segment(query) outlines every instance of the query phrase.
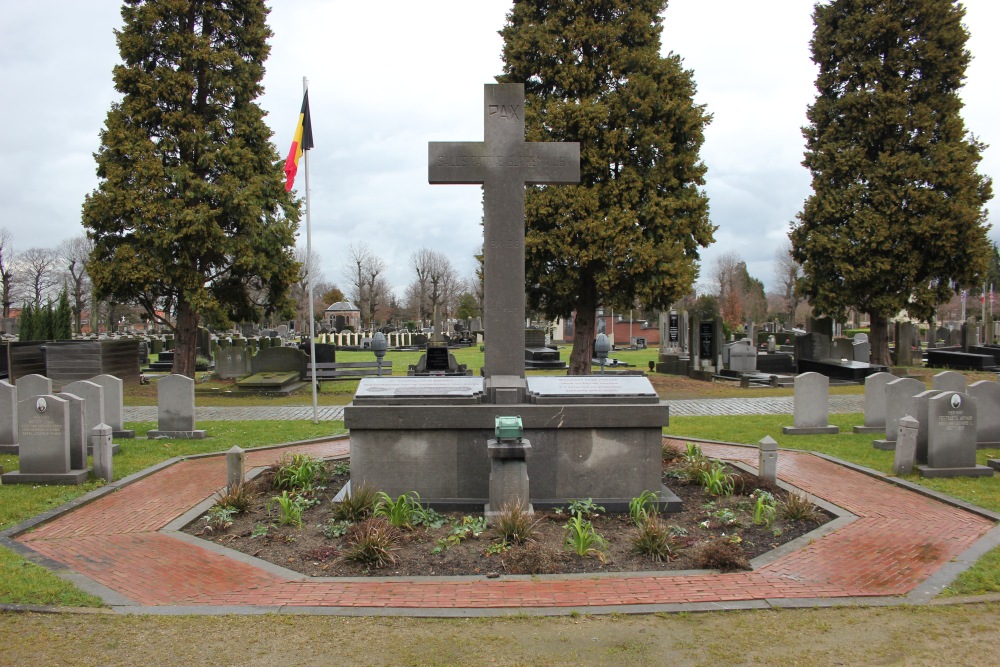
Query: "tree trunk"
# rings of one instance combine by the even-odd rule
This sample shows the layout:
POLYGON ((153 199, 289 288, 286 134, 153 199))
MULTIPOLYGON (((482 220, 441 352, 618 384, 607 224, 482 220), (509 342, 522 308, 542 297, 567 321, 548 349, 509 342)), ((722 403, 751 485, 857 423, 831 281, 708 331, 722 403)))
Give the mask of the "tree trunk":
POLYGON ((885 314, 876 312, 868 312, 871 320, 869 341, 871 346, 871 363, 892 366, 892 361, 889 353, 888 338, 888 318, 885 314))
POLYGON ((197 334, 199 315, 185 299, 179 299, 177 307, 177 316, 175 336, 175 352, 172 373, 183 375, 195 379, 197 351, 197 334))
POLYGON ((596 322, 596 292, 592 285, 586 285, 578 303, 574 318, 574 325, 573 348, 570 359, 569 375, 589 375, 592 371, 592 344, 595 338, 596 322))

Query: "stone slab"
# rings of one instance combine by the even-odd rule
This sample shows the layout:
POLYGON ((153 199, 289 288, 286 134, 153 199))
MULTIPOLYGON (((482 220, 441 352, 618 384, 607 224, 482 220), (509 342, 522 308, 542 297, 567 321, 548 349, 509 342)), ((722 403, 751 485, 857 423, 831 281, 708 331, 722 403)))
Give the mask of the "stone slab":
POLYGON ((978 477, 983 477, 992 476, 994 472, 994 468, 987 466, 982 466, 978 465, 970 467, 948 468, 933 468, 927 465, 918 465, 916 467, 921 477, 928 478, 978 477))
POLYGON ((485 390, 482 377, 389 377, 387 378, 364 378, 358 384, 358 390, 354 395, 354 400, 369 401, 375 399, 402 398, 480 398, 485 390))
POLYGON ((782 427, 783 434, 788 435, 809 435, 832 434, 839 434, 839 427, 835 426, 815 427, 796 427, 782 427))
POLYGON ((91 468, 80 470, 71 470, 66 473, 24 473, 16 471, 0 475, 0 484, 30 484, 77 485, 85 483, 90 476, 91 468))
POLYGON ((203 439, 208 436, 206 430, 179 431, 157 430, 151 430, 147 432, 147 439, 165 438, 186 439, 203 439))
POLYGON ((528 402, 539 404, 572 403, 659 403, 659 398, 646 376, 593 376, 540 377, 527 378, 528 402))

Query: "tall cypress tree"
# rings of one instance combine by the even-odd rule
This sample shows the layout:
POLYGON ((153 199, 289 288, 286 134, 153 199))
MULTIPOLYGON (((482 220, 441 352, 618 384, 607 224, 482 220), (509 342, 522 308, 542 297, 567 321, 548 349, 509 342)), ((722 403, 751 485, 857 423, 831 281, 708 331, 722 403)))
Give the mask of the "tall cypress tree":
POLYGON ((69 300, 68 290, 64 287, 60 295, 58 303, 54 314, 53 325, 53 340, 68 340, 72 339, 72 312, 69 300))
POLYGON ((54 340, 53 321, 53 312, 51 300, 50 299, 44 307, 39 304, 35 314, 35 335, 38 340, 54 340))
POLYGON ((805 272, 799 286, 817 310, 839 317, 850 307, 871 315, 873 362, 888 363, 887 322, 904 308, 913 317, 926 319, 959 288, 976 284, 986 270, 989 253, 984 205, 992 196, 991 180, 977 173, 983 146, 965 130, 959 94, 970 55, 966 48, 968 34, 962 24, 965 9, 953 0, 837 0, 815 7, 812 52, 819 69, 816 101, 808 110, 809 125, 803 129, 808 144, 804 164, 812 172, 812 192, 790 233, 795 257, 805 272))
POLYGON ((19 341, 25 342, 26 341, 36 340, 35 329, 35 319, 33 310, 31 304, 26 302, 22 306, 19 319, 19 341))
POLYGON ((286 306, 288 288, 298 273, 292 253, 299 208, 284 188, 282 164, 258 103, 270 33, 265 21, 268 11, 262 0, 125 0, 122 12, 124 24, 117 36, 122 62, 113 69, 115 87, 124 97, 109 111, 96 157, 99 187, 85 200, 83 218, 94 247, 88 267, 97 298, 141 305, 151 319, 172 329, 178 342, 173 372, 194 377, 198 322, 258 321, 264 313, 286 306), (160 312, 175 313, 176 321, 163 321, 160 312))
POLYGON ((588 374, 598 305, 626 311, 638 302, 647 308, 664 308, 689 291, 697 273, 698 250, 712 243, 714 228, 709 221, 707 197, 702 190, 706 168, 699 158, 704 128, 710 119, 704 108, 694 103, 695 83, 677 55, 660 56, 662 18, 667 0, 516 0, 502 32, 504 67, 500 82, 525 82, 527 140, 532 141, 578 141, 581 145, 581 184, 532 188, 526 194, 526 271, 529 306, 551 318, 575 313, 574 344, 569 373, 588 374))

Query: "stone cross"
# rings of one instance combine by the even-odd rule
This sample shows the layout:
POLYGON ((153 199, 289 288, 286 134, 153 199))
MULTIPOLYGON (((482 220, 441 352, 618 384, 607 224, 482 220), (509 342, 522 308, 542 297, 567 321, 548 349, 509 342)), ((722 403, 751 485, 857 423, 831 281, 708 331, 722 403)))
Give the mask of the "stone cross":
POLYGON ((524 142, 524 84, 486 84, 484 108, 485 142, 429 142, 429 184, 482 184, 484 189, 484 300, 486 341, 484 370, 487 380, 504 378, 504 383, 523 384, 524 371, 525 283, 524 201, 526 184, 564 184, 580 182, 579 143, 524 142))

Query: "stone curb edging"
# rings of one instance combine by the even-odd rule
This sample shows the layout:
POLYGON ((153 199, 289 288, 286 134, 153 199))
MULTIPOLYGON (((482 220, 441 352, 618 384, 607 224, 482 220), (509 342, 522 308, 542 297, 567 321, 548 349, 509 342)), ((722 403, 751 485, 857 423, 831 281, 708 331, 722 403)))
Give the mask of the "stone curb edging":
MULTIPOLYGON (((878 606, 912 604, 968 604, 997 602, 1000 595, 969 596, 931 600, 935 595, 984 553, 1000 543, 1000 527, 995 527, 948 564, 941 568, 906 596, 819 598, 782 598, 759 600, 629 605, 613 605, 594 607, 492 608, 410 608, 370 607, 358 608, 291 606, 284 605, 239 607, 226 605, 164 606, 150 607, 137 605, 91 580, 85 580, 101 590, 92 592, 105 599, 111 609, 67 608, 32 605, 0 605, 0 611, 54 613, 196 614, 261 614, 266 613, 320 615, 391 615, 421 617, 498 617, 514 615, 547 615, 679 612, 849 606, 878 606)), ((11 537, 144 477, 184 459, 223 456, 224 452, 178 457, 168 460, 109 485, 102 487, 0 533, 1 544, 13 543, 30 552, 27 547, 13 541, 11 537)), ((833 463, 856 470, 876 479, 898 485, 995 521, 1000 515, 939 493, 830 456, 807 452, 833 463)), ((265 450, 348 438, 349 434, 255 448, 246 451, 265 450)), ((756 446, 669 435, 663 435, 667 438, 757 449, 756 446)), ((60 576, 80 585, 79 579, 86 579, 53 562, 60 576)), ((35 554, 41 560, 49 560, 35 554)))

